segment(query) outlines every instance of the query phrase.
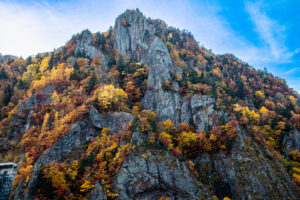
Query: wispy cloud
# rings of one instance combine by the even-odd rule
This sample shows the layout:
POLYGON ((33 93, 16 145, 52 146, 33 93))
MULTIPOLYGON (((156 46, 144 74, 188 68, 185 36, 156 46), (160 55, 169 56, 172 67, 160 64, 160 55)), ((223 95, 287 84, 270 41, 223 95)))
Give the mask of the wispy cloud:
POLYGON ((293 68, 283 73, 287 75, 294 73, 292 72, 294 72, 298 71, 300 68, 300 67, 296 67, 294 68, 293 68))
MULTIPOLYGON (((126 9, 139 8, 147 16, 154 18, 160 18, 166 21, 170 25, 191 31, 195 36, 197 40, 207 48, 211 49, 216 53, 233 53, 242 59, 254 65, 272 60, 269 48, 261 48, 241 36, 232 29, 228 21, 218 12, 223 8, 215 2, 203 1, 197 4, 186 1, 181 1, 177 0, 169 1, 163 1, 155 0, 151 1, 131 0, 117 0, 105 1, 87 0, 84 2, 76 0, 74 1, 62 1, 62 3, 50 4, 45 1, 30 1, 30 3, 23 4, 12 1, 8 1, 0 2, 0 27, 5 27, 0 32, 0 52, 3 53, 26 56, 40 52, 50 51, 64 44, 75 33, 87 28, 94 32, 99 31, 106 31, 110 25, 113 25, 115 17, 126 9)), ((260 18, 264 18, 266 22, 272 24, 262 34, 270 46, 274 55, 277 57, 282 54, 285 47, 280 46, 273 34, 268 34, 274 26, 272 22, 258 9, 256 4, 249 4, 248 9, 253 14, 253 18, 257 21, 260 18)), ((275 28, 279 28, 276 24, 275 28)))
POLYGON ((288 62, 291 57, 293 53, 289 51, 285 44, 285 42, 286 32, 285 34, 286 29, 284 25, 281 25, 274 20, 268 17, 265 12, 261 9, 261 5, 258 3, 254 3, 250 2, 246 4, 246 9, 250 15, 251 19, 255 26, 256 31, 259 35, 268 49, 270 50, 272 58, 278 61, 284 62, 288 62))
POLYGON ((45 1, 30 1, 25 4, 17 3, 14 1, 8 1, 0 2, 0 27, 3 27, 0 32, 0 52, 4 54, 12 54, 25 57, 40 52, 50 51, 64 44, 75 33, 87 28, 94 32, 99 31, 106 31, 110 25, 114 25, 114 19, 126 9, 139 8, 147 17, 164 19, 170 25, 191 31, 195 36, 197 40, 207 48, 211 49, 216 53, 233 53, 242 59, 253 64, 259 63, 268 59, 265 53, 247 40, 236 33, 230 27, 228 21, 218 13, 222 8, 216 3, 212 3, 208 1, 201 1, 201 3, 192 3, 188 1, 172 0, 174 1, 163 1, 155 0, 151 1, 131 0, 117 0, 105 1, 87 0, 84 2, 76 0, 74 1, 62 1, 62 3, 50 4, 45 1))
MULTIPOLYGON (((139 8, 147 17, 163 19, 168 24, 172 26, 191 31, 200 44, 218 54, 232 53, 241 59, 256 67, 268 67, 274 64, 291 62, 293 54, 297 52, 291 52, 285 44, 286 31, 286 27, 275 20, 270 18, 263 10, 261 4, 253 3, 246 3, 245 12, 249 13, 250 18, 253 23, 255 31, 261 39, 261 43, 254 42, 251 38, 242 35, 231 27, 231 22, 221 12, 224 8, 216 1, 202 0, 204 1, 158 0, 112 0, 108 1, 90 0, 82 1, 78 0, 52 1, 43 1, 31 0, 21 3, 17 1, 0 1, 0 52, 3 54, 11 54, 24 57, 41 52, 50 51, 61 46, 70 39, 72 35, 81 31, 87 28, 93 32, 100 31, 106 31, 109 27, 114 25, 114 21, 116 17, 127 9, 139 8)), ((298 70, 288 72, 289 69, 281 69, 290 75, 298 70)))

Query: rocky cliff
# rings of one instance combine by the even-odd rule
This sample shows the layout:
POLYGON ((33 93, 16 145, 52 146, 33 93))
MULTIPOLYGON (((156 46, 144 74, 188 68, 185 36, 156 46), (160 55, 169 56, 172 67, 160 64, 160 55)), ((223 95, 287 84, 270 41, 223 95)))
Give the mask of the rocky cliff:
MULTIPOLYGON (((71 114, 62 121, 57 120, 67 105, 72 103, 56 104, 57 101, 63 102, 64 96, 56 97, 70 86, 70 93, 88 81, 77 83, 76 77, 62 88, 52 81, 50 86, 39 91, 35 89, 30 96, 17 106, 18 113, 26 113, 22 120, 11 122, 19 124, 17 129, 7 129, 7 137, 24 145, 29 152, 20 160, 21 169, 30 171, 30 175, 19 173, 19 180, 10 193, 10 199, 34 199, 42 197, 46 199, 85 198, 92 200, 103 199, 202 199, 222 199, 226 197, 245 200, 258 199, 300 199, 294 182, 271 149, 262 143, 252 133, 255 129, 249 129, 243 123, 237 124, 234 119, 242 114, 232 114, 230 110, 220 106, 220 100, 211 93, 199 92, 195 89, 189 94, 183 93, 182 79, 187 76, 185 70, 205 65, 209 68, 208 61, 204 61, 201 65, 191 61, 182 68, 172 60, 170 45, 159 35, 167 29, 161 21, 162 30, 158 31, 156 21, 146 17, 138 10, 128 10, 117 18, 115 25, 109 34, 111 42, 104 43, 113 46, 117 53, 124 56, 128 60, 136 60, 136 66, 147 66, 146 87, 145 92, 138 97, 140 102, 121 108, 121 97, 115 103, 107 104, 103 107, 97 107, 104 99, 99 97, 101 89, 96 89, 87 95, 85 104, 79 103, 78 96, 76 101, 82 111, 80 114, 71 114), (42 145, 33 153, 28 141, 22 142, 30 134, 34 135, 42 145), (56 120, 62 125, 68 123, 63 131, 49 124, 48 132, 44 131, 49 123, 56 120), (51 114, 51 105, 58 105, 57 114, 51 114), (60 179, 55 174, 62 172, 69 175, 60 179), (51 189, 47 188, 47 184, 53 185, 51 189), (94 95, 99 95, 92 103, 94 95), (36 137, 38 131, 44 132, 36 137), (39 105, 41 110, 34 109, 39 105), (49 119, 44 123, 47 114, 49 119), (39 117, 43 120, 36 122, 39 117)), ((112 80, 116 73, 109 68, 122 68, 120 60, 117 64, 112 60, 108 50, 103 50, 105 45, 97 47, 93 34, 86 30, 73 40, 77 45, 69 44, 65 52, 74 51, 74 56, 69 61, 70 66, 82 71, 77 76, 86 73, 81 65, 87 58, 101 79, 99 85, 111 82, 116 86, 122 87, 123 81, 119 78, 112 80), (95 59, 99 55, 102 68, 97 71, 95 59), (81 58, 80 63, 75 59, 81 58)), ((299 131, 295 128, 290 130, 281 141, 285 146, 286 157, 294 150, 299 149, 299 131)), ((249 99, 248 107, 258 103, 249 99)), ((119 77, 131 70, 124 69, 119 77)), ((114 96, 121 96, 119 90, 114 96)), ((248 118, 255 123, 255 118, 248 118)), ((138 73, 127 77, 138 76, 138 73)), ((0 185, 0 191, 5 187, 0 185)), ((105 96, 109 96, 111 89, 105 96)))

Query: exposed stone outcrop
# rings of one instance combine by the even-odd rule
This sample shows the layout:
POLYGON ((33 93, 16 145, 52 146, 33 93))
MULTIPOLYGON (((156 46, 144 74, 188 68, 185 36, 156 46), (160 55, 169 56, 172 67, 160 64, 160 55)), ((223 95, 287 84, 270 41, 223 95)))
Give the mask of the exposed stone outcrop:
POLYGON ((174 93, 162 90, 163 89, 160 89, 156 90, 148 90, 145 95, 142 101, 142 106, 146 109, 152 110, 157 112, 160 121, 164 121, 168 119, 170 119, 178 125, 179 121, 180 113, 180 97, 178 93, 174 93))
POLYGON ((172 63, 167 48, 161 39, 154 35, 154 28, 150 19, 146 19, 141 12, 137 9, 138 10, 128 10, 117 18, 114 29, 115 44, 117 49, 119 53, 124 54, 128 54, 141 60, 141 62, 149 66, 150 70, 148 78, 148 85, 153 89, 157 89, 161 88, 162 81, 168 80, 170 78, 169 71, 172 65, 172 63))
POLYGON ((55 87, 54 86, 50 86, 41 91, 37 94, 38 93, 34 93, 29 97, 27 98, 25 102, 23 102, 19 105, 18 110, 19 113, 24 111, 26 108, 26 110, 30 110, 34 109, 34 108, 38 103, 43 104, 51 103, 51 94, 55 91, 55 87), (38 96, 41 96, 41 98, 38 98, 38 96))
POLYGON ((149 44, 154 38, 154 28, 150 20, 147 20, 137 8, 136 10, 128 10, 124 13, 119 16, 116 20, 114 28, 114 33, 116 45, 119 53, 132 55, 133 54, 139 54, 136 56, 141 56, 141 53, 146 53, 142 51, 149 49, 149 44))
MULTIPOLYGON (((148 78, 148 85, 151 89, 146 92, 145 97, 142 102, 143 106, 147 109, 151 109, 158 112, 159 117, 161 120, 169 118, 171 119, 175 119, 175 112, 176 108, 173 96, 179 96, 170 92, 164 91, 161 88, 163 82, 170 79, 170 75, 169 72, 172 66, 171 59, 167 48, 161 39, 154 35, 154 28, 150 19, 146 19, 138 9, 136 11, 128 10, 123 14, 118 17, 114 28, 114 32, 116 47, 120 53, 127 54, 140 59, 142 63, 150 67, 148 78)), ((177 100, 177 105, 179 98, 177 100)))
POLYGON ((237 137, 229 154, 225 154, 221 151, 215 157, 205 153, 201 155, 195 161, 200 172, 200 180, 205 183, 209 182, 208 184, 215 189, 217 195, 220 197, 230 196, 234 199, 248 200, 261 199, 267 200, 278 199, 299 199, 299 194, 296 193, 295 187, 290 178, 286 173, 279 162, 264 148, 251 141, 250 137, 245 138, 248 134, 239 128, 239 132, 237 137))
POLYGON ((148 150, 143 157, 143 152, 138 152, 134 153, 127 158, 115 179, 113 183, 114 191, 119 194, 119 199, 137 199, 144 200, 157 199, 162 196, 169 197, 173 200, 178 199, 198 199, 201 197, 205 199, 210 199, 205 189, 194 177, 190 171, 183 162, 181 162, 176 158, 168 153, 161 151, 152 151, 148 150))
POLYGON ((95 185, 95 186, 87 196, 87 200, 107 200, 107 197, 103 190, 102 185, 97 182, 95 185))
POLYGON ((33 172, 28 184, 28 187, 24 197, 23 195, 24 189, 21 184, 17 187, 15 191, 12 199, 22 199, 27 200, 34 199, 36 194, 36 188, 38 181, 38 175, 41 168, 39 167, 51 162, 62 162, 69 154, 73 150, 80 147, 86 142, 94 138, 99 135, 99 131, 90 126, 88 120, 84 120, 75 124, 74 124, 70 131, 61 139, 57 142, 50 148, 41 155, 35 164, 33 172))
POLYGON ((138 9, 136 11, 128 10, 117 18, 114 30, 114 34, 117 48, 120 53, 127 54, 140 58, 142 62, 150 67, 148 78, 148 85, 150 89, 147 90, 142 102, 143 107, 157 112, 158 114, 159 120, 164 121, 170 118, 177 125, 182 122, 189 123, 191 118, 192 118, 198 130, 204 129, 205 124, 212 125, 213 121, 211 120, 214 113, 214 99, 207 96, 201 97, 198 95, 193 96, 191 100, 183 99, 176 91, 176 87, 178 91, 178 84, 174 86, 175 92, 167 91, 162 89, 162 85, 165 81, 170 79, 170 70, 181 71, 177 67, 173 66, 168 50, 166 46, 161 39, 154 35, 154 28, 150 19, 146 19, 138 9), (191 111, 192 113, 193 117, 189 116, 191 111))
POLYGON ((104 54, 99 50, 95 48, 92 44, 93 37, 92 33, 88 30, 87 30, 82 31, 82 32, 77 40, 77 43, 75 51, 75 55, 80 57, 81 56, 86 56, 92 59, 93 58, 97 55, 101 56, 102 60, 103 63, 106 64, 106 60, 104 54))
POLYGON ((54 86, 50 86, 37 93, 34 93, 23 102, 20 103, 18 107, 18 114, 22 116, 23 114, 25 118, 24 120, 21 116, 21 118, 14 118, 12 124, 18 124, 18 126, 11 126, 9 130, 7 132, 7 138, 16 142, 21 138, 18 137, 26 131, 24 130, 28 130, 30 126, 30 118, 33 112, 33 109, 39 104, 46 104, 51 103, 51 94, 55 91, 55 87, 54 86))
POLYGON ((138 9, 136 11, 128 10, 117 18, 114 30, 114 34, 116 43, 116 47, 120 53, 129 54, 140 59, 142 63, 150 67, 148 78, 148 85, 150 89, 146 91, 145 96, 142 101, 142 104, 145 109, 149 109, 158 112, 159 119, 163 121, 169 118, 177 124, 179 123, 180 111, 180 99, 179 94, 163 90, 161 86, 165 81, 170 79, 170 70, 172 67, 172 62, 167 48, 160 38, 154 35, 154 28, 150 19, 146 19, 138 9))
POLYGON ((192 119, 193 121, 192 114, 191 103, 190 98, 185 98, 184 97, 183 102, 181 106, 180 113, 180 122, 183 123, 189 124, 191 121, 192 119))
MULTIPOLYGON (((24 197, 23 196, 24 188, 22 188, 22 184, 19 185, 13 193, 12 199, 18 200, 19 199, 29 200, 34 198, 36 194, 36 188, 38 181, 38 175, 41 168, 39 167, 51 162, 62 162, 71 152, 77 148, 80 149, 85 142, 90 141, 101 135, 101 129, 106 127, 111 129, 112 133, 118 133, 125 129, 132 118, 130 114, 122 112, 120 113, 116 112, 107 114, 103 116, 94 108, 91 109, 89 116, 90 120, 86 119, 77 123, 73 125, 70 131, 62 138, 58 141, 50 148, 41 155, 35 164, 33 172, 29 182, 27 190, 24 197)), ((76 159, 75 155, 72 159, 76 159)))
POLYGON ((295 129, 295 130, 290 131, 289 134, 284 137, 284 141, 283 142, 285 146, 285 152, 287 156, 291 151, 296 150, 300 150, 300 131, 299 131, 295 129))
POLYGON ((94 107, 92 107, 90 112, 89 113, 89 118, 94 127, 101 128, 107 128, 107 127, 111 129, 111 133, 119 133, 127 128, 129 123, 133 118, 133 117, 130 113, 122 112, 111 112, 107 113, 104 115, 100 114, 94 107))
POLYGON ((215 104, 215 100, 212 98, 208 96, 204 96, 200 97, 199 95, 194 95, 191 99, 191 105, 192 115, 193 121, 198 131, 199 130, 204 130, 206 126, 211 125, 209 126, 213 125, 214 120, 216 117, 216 113, 214 109, 215 104))

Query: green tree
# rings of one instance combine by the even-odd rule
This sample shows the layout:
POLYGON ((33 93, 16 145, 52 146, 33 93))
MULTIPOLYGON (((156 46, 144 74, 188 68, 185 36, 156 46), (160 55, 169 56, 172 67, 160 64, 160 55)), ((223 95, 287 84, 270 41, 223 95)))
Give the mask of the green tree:
POLYGON ((13 90, 9 84, 4 90, 4 96, 5 94, 4 99, 4 105, 8 105, 9 102, 13 93, 13 90))
POLYGON ((4 79, 8 78, 8 76, 5 70, 2 68, 0 72, 0 79, 4 79))
POLYGON ((98 82, 97 78, 94 71, 93 72, 88 82, 88 86, 87 89, 88 95, 94 88, 94 87, 98 82))

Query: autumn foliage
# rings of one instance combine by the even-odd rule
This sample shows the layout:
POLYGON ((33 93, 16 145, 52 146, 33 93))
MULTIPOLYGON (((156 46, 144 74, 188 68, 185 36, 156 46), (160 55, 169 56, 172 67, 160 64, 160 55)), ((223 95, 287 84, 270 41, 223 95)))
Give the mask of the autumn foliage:
MULTIPOLYGON (((113 133, 107 128, 98 131, 98 137, 91 137, 86 143, 71 153, 76 155, 60 162, 53 162, 40 166, 38 199, 83 199, 97 183, 101 184, 106 195, 110 198, 118 197, 112 191, 112 181, 128 154, 136 148, 132 139, 133 132, 138 132, 145 140, 141 148, 162 149, 183 160, 197 178, 198 174, 191 159, 204 152, 212 155, 220 151, 229 154, 234 147, 236 135, 244 130, 253 141, 273 154, 300 186, 300 170, 299 150, 296 149, 288 153, 285 148, 284 139, 293 131, 300 130, 300 99, 297 93, 287 86, 286 82, 266 71, 257 70, 230 54, 216 55, 209 50, 201 47, 189 32, 168 27, 159 20, 153 20, 155 35, 161 39, 168 49, 172 63, 168 80, 162 80, 160 92, 190 101, 191 97, 196 94, 201 96, 206 95, 215 99, 214 111, 225 114, 217 116, 216 122, 202 130, 196 130, 193 118, 187 123, 176 123, 171 120, 159 121, 158 114, 151 110, 146 110, 141 102, 148 90, 155 91, 147 82, 151 66, 147 66, 139 55, 121 55, 115 48, 112 28, 105 32, 92 34, 91 45, 102 53, 91 58, 85 51, 78 51, 78 44, 84 34, 76 34, 64 46, 51 52, 37 55, 26 59, 11 57, 0 58, 0 160, 19 162, 19 168, 13 184, 14 189, 20 184, 26 187, 42 154, 50 150, 54 144, 69 133, 74 124, 87 118, 91 108, 96 109, 104 116, 109 112, 128 112, 135 118, 128 124, 128 129, 118 133, 113 133)), ((124 18, 121 23, 125 28, 131 26, 124 18)), ((169 197, 160 197, 161 200, 169 197)))

